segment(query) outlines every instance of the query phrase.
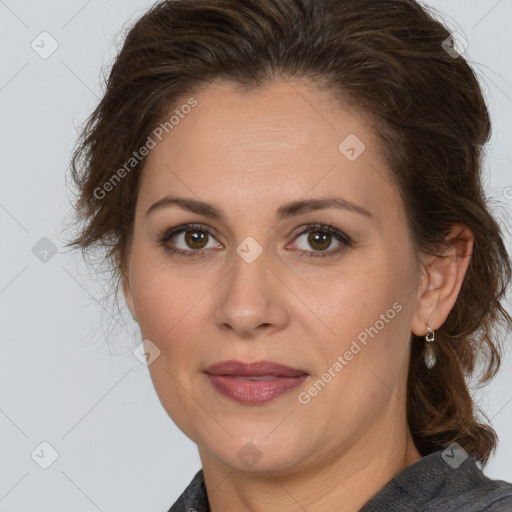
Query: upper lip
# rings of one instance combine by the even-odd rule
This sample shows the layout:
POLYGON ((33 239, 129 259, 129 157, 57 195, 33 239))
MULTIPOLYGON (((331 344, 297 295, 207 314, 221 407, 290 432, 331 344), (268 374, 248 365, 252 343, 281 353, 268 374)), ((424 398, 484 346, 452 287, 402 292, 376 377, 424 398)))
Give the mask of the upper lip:
POLYGON ((209 374, 216 375, 249 376, 276 376, 295 377, 306 374, 306 371, 270 361, 264 361, 245 362, 234 360, 227 360, 212 365, 206 368, 205 372, 209 374))

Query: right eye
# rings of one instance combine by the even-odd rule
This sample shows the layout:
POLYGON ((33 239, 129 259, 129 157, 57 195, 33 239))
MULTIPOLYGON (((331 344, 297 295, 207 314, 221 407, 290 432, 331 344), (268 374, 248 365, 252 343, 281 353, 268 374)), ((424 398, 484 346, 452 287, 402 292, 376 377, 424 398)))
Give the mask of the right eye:
MULTIPOLYGON (((195 224, 190 224, 175 228, 167 232, 160 241, 165 250, 173 254, 177 254, 181 256, 194 257, 205 257, 204 250, 202 249, 208 249, 207 244, 209 237, 213 235, 210 230, 203 225, 195 224), (175 247, 176 243, 170 246, 167 242, 175 237, 184 244, 184 248, 175 247), (187 246, 192 248, 191 250, 187 249, 187 246)), ((211 247, 219 246, 219 242, 211 247)))

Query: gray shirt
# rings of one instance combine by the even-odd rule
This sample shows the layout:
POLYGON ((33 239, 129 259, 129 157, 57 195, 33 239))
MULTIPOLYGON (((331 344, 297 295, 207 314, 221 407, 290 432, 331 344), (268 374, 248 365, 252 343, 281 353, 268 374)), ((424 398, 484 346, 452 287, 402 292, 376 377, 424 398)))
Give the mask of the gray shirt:
MULTIPOLYGON (((460 465, 450 464, 441 456, 445 450, 441 449, 423 457, 400 472, 364 505, 359 512, 512 512, 512 484, 502 480, 490 480, 471 457, 466 458, 460 465)), ((185 490, 168 512, 210 512, 202 468, 195 475, 185 490)), ((340 505, 339 512, 344 510, 340 505)))

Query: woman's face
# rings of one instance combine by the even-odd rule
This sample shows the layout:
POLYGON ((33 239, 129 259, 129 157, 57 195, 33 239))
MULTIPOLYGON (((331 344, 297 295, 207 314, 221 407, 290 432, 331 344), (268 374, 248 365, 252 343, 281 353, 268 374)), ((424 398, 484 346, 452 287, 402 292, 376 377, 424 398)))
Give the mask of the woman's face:
MULTIPOLYGON (((252 93, 235 92, 228 84, 214 83, 196 96, 197 106, 183 109, 178 123, 150 150, 141 180, 125 292, 129 308, 139 324, 149 353, 157 346, 160 353, 148 367, 161 404, 178 427, 199 446, 200 455, 237 469, 285 471, 319 464, 331 457, 352 453, 362 457, 406 436, 405 407, 410 334, 424 321, 417 316, 419 282, 402 202, 394 189, 370 128, 353 112, 342 109, 333 96, 303 84, 280 81, 252 93), (290 391, 260 403, 240 401, 217 391, 204 369, 225 360, 276 362, 303 370, 308 375, 290 391), (205 207, 193 210, 172 202, 147 210, 169 195, 191 201, 207 203, 220 214, 213 217, 205 207), (286 207, 291 204, 330 197, 339 199, 337 208, 286 207), (181 226, 181 230, 162 243, 165 234, 181 226), (342 237, 325 230, 329 226, 342 237)), ((228 378, 227 382, 250 389, 266 386, 260 382, 228 378)))

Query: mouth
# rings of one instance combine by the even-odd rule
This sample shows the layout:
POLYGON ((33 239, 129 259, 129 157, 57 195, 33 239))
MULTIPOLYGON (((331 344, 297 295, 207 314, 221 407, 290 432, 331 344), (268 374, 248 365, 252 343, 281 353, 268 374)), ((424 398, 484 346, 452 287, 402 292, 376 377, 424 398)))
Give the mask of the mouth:
POLYGON ((216 391, 225 396, 240 403, 251 405, 262 404, 285 394, 300 386, 310 375, 304 370, 268 361, 259 361, 247 363, 239 361, 231 360, 211 365, 204 372, 216 391))
POLYGON ((203 371, 211 375, 223 375, 245 377, 296 377, 309 374, 305 370, 270 361, 265 361, 245 362, 234 360, 229 360, 217 363, 208 367, 203 371))

